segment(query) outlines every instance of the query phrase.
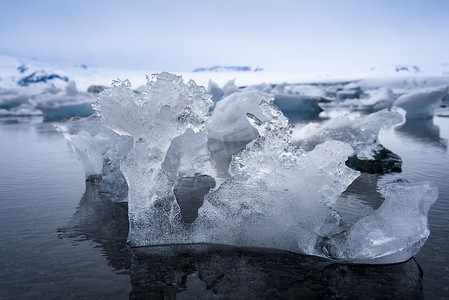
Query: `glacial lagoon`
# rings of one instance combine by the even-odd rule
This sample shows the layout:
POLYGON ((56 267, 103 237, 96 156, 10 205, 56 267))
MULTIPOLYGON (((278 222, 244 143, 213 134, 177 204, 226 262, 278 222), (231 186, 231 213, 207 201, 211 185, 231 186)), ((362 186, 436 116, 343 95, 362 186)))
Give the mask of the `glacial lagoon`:
MULTIPOLYGON (((33 298, 37 296, 49 298, 105 297, 136 298, 142 296, 192 298, 217 298, 330 297, 349 298, 363 295, 375 298, 445 298, 448 292, 447 264, 449 257, 444 249, 448 242, 449 196, 447 184, 449 157, 447 151, 447 141, 449 137, 449 118, 437 116, 425 119, 409 120, 381 129, 379 135, 380 144, 402 158, 402 171, 383 174, 362 173, 335 202, 334 207, 350 227, 362 218, 375 212, 385 200, 377 187, 402 177, 410 182, 432 181, 438 186, 439 197, 430 209, 428 216, 430 236, 417 255, 404 263, 389 265, 369 265, 343 264, 328 259, 273 249, 244 246, 227 246, 214 243, 176 245, 164 245, 132 248, 127 245, 129 223, 127 203, 112 201, 101 192, 100 183, 94 180, 85 181, 85 173, 62 135, 40 117, 2 117, 0 126, 1 146, 0 198, 2 203, 1 263, 2 267, 0 296, 7 298, 33 298)), ((330 109, 324 113, 290 118, 299 128, 312 121, 320 123, 335 118, 330 109)), ((341 108, 347 113, 360 117, 360 112, 346 108, 341 108)), ((191 208, 180 205, 183 211, 199 209, 191 208)))

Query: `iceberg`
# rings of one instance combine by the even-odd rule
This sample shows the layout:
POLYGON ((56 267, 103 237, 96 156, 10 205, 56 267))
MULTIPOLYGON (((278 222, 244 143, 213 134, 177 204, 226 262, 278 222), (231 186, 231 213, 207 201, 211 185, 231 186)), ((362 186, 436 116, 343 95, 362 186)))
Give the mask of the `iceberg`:
POLYGON ((249 90, 247 91, 233 93, 218 102, 211 116, 207 121, 208 134, 210 139, 225 141, 239 142, 242 141, 246 143, 257 138, 257 131, 250 124, 247 119, 246 114, 251 113, 261 119, 266 120, 259 106, 260 101, 269 98, 269 96, 257 90, 249 90))
MULTIPOLYGON (((359 158, 373 159, 382 146, 376 141, 380 126, 396 124, 403 119, 400 114, 385 110, 357 119, 343 118, 313 127, 309 136, 295 146, 292 136, 294 128, 267 94, 256 89, 235 93, 218 102, 215 110, 210 114, 211 95, 192 81, 185 83, 181 77, 167 73, 160 73, 149 79, 143 93, 138 95, 132 91, 129 81, 115 81, 111 87, 100 94, 93 106, 104 125, 114 131, 117 137, 128 139, 126 151, 118 151, 116 157, 128 186, 129 245, 140 246, 170 244, 208 243, 275 248, 352 263, 394 263, 404 261, 417 253, 428 237, 427 217, 429 209, 438 196, 437 187, 430 183, 410 184, 402 181, 379 186, 386 200, 375 212, 357 221, 350 228, 334 208, 335 202, 360 173, 346 165, 347 158, 354 154, 359 158), (217 167, 212 140, 246 141, 252 137, 256 138, 230 156, 227 179, 217 185, 217 167), (243 129, 252 134, 241 139, 237 133, 243 129), (255 106, 257 98, 261 104, 255 106)), ((104 151, 99 151, 95 160, 104 161, 104 151)), ((97 174, 101 164, 97 162, 97 174)))
MULTIPOLYGON (((235 83, 235 79, 229 81, 221 88, 214 82, 210 80, 208 86, 207 90, 212 96, 212 101, 217 102, 228 96, 241 92, 258 91, 265 94, 265 97, 274 97, 275 104, 280 108, 283 113, 310 114, 317 116, 323 109, 317 104, 322 101, 326 101, 323 96, 324 92, 316 87, 314 88, 310 86, 291 86, 286 83, 275 85, 271 85, 264 83, 256 85, 251 85, 239 88, 235 83)), ((260 101, 254 101, 256 106, 260 101)))
POLYGON ((408 119, 425 119, 432 118, 434 113, 434 109, 440 104, 442 98, 449 93, 449 86, 444 86, 422 89, 415 91, 410 92, 403 95, 398 98, 394 103, 394 105, 403 109, 407 112, 406 117, 408 119))

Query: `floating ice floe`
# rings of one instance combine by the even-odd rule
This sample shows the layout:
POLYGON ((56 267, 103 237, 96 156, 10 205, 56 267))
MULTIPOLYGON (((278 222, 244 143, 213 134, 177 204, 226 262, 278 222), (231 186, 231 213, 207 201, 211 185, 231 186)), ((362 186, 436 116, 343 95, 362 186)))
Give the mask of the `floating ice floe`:
POLYGON ((394 103, 395 106, 403 108, 407 112, 406 117, 408 119, 421 119, 432 118, 434 113, 435 108, 439 106, 441 99, 449 93, 449 86, 444 86, 422 89, 415 91, 410 92, 400 96, 394 103))
POLYGON ((377 90, 369 91, 368 90, 369 96, 365 98, 350 99, 340 102, 338 106, 341 107, 346 107, 352 110, 357 111, 366 111, 373 112, 381 110, 387 108, 391 108, 395 99, 393 92, 387 88, 381 88, 377 90))
MULTIPOLYGON (((288 85, 286 83, 273 86, 265 83, 238 88, 235 84, 235 79, 228 82, 221 89, 217 84, 209 80, 208 91, 212 96, 212 101, 217 102, 232 96, 234 100, 240 96, 236 94, 241 93, 259 92, 265 94, 264 98, 274 98, 274 102, 281 110, 285 114, 294 113, 307 118, 307 114, 313 117, 317 117, 322 110, 318 103, 326 99, 322 97, 323 91, 319 92, 317 88, 299 88, 293 89, 288 85), (304 93, 306 91, 312 94, 304 93)), ((250 101, 253 102, 253 106, 257 106, 260 101, 260 97, 252 100, 245 100, 246 102, 250 101)), ((239 115, 243 115, 247 112, 243 112, 243 114, 239 113, 239 115)), ((258 111, 257 107, 254 111, 258 111)))

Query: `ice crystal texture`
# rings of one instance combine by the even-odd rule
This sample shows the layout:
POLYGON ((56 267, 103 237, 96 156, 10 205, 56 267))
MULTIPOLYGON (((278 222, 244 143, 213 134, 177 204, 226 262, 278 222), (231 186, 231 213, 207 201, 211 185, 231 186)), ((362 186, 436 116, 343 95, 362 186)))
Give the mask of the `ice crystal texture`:
POLYGON ((243 151, 233 157, 230 167, 232 179, 224 183, 219 190, 206 196, 205 202, 199 212, 199 216, 195 226, 198 241, 250 246, 272 247, 303 253, 315 253, 314 248, 318 235, 326 235, 338 229, 339 217, 331 208, 338 197, 357 176, 357 172, 345 166, 344 162, 352 151, 349 145, 334 141, 326 142, 309 153, 295 147, 290 143, 291 131, 288 121, 274 104, 263 101, 261 107, 267 121, 262 122, 252 114, 248 114, 248 119, 258 132, 260 136, 243 151))
POLYGON ((111 88, 102 93, 94 105, 94 109, 100 112, 106 123, 119 134, 131 135, 134 140, 134 146, 127 156, 122 160, 120 168, 128 183, 128 212, 130 225, 129 236, 129 243, 134 246, 178 242, 184 238, 184 227, 181 221, 180 209, 173 192, 173 186, 176 179, 172 172, 166 172, 162 166, 167 152, 173 139, 182 135, 188 127, 197 132, 203 128, 209 109, 210 97, 203 87, 199 87, 192 81, 184 83, 182 78, 168 73, 160 73, 153 80, 148 81, 145 91, 142 95, 136 95, 131 89, 129 81, 116 81, 111 88))

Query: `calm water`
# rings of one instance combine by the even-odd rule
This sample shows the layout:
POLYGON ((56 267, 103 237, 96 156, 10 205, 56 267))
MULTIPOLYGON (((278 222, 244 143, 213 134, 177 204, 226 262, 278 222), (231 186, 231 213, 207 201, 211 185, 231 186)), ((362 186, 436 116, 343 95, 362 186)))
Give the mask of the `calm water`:
POLYGON ((378 175, 364 175, 350 186, 338 202, 336 207, 349 223, 375 210, 383 201, 376 189, 377 182, 386 182, 399 177, 412 181, 433 180, 439 185, 440 197, 430 211, 429 219, 431 234, 425 246, 415 258, 405 263, 388 266, 355 266, 339 265, 326 260, 275 250, 206 245, 163 246, 132 249, 125 245, 128 224, 126 204, 113 203, 98 196, 98 185, 84 182, 84 172, 62 137, 47 123, 40 123, 40 119, 2 119, 0 126, 0 299, 118 298, 176 298, 180 299, 241 298, 249 299, 274 298, 320 298, 324 297, 347 298, 406 298, 449 299, 449 226, 449 155, 447 150, 449 135, 449 118, 434 117, 433 121, 406 123, 397 128, 381 131, 380 142, 403 158, 403 172, 399 174, 378 175))

